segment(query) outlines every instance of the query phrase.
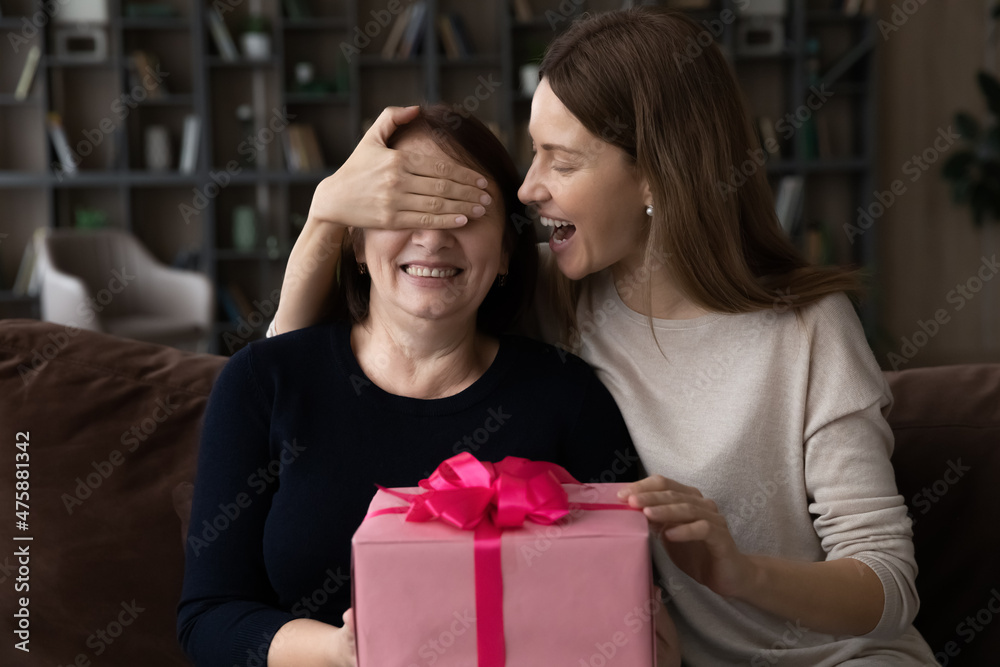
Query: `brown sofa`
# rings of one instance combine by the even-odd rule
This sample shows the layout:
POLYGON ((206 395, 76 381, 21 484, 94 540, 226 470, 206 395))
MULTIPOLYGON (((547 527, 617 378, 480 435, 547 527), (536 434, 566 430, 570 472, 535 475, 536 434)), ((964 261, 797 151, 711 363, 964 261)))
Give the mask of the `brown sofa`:
MULTIPOLYGON (((0 322, 0 421, 3 444, 0 460, 0 545, 0 614, 3 626, 0 665, 187 665, 175 641, 175 610, 182 578, 182 521, 194 474, 200 417, 224 357, 195 354, 30 320, 4 320, 0 322), (18 432, 28 433, 29 509, 26 531, 17 530, 14 503, 18 432), (20 597, 28 597, 29 654, 15 649, 20 597), (29 548, 28 572, 20 573, 16 549, 29 548)), ((898 440, 894 459, 899 487, 915 517, 915 541, 921 570, 918 583, 923 604, 916 623, 944 663, 951 665, 995 665, 1000 652, 1000 495, 1000 364, 911 370, 889 375, 897 401, 891 419, 898 440)))

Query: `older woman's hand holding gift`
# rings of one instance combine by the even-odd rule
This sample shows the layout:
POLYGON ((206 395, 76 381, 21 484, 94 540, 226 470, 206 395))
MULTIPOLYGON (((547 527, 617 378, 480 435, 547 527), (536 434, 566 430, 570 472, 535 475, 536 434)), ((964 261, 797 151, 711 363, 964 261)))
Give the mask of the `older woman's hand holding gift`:
POLYGON ((355 635, 352 609, 348 609, 342 616, 343 625, 339 627, 309 619, 297 619, 284 624, 277 632, 272 640, 267 662, 268 667, 297 667, 310 664, 321 665, 325 667, 357 667, 355 635))

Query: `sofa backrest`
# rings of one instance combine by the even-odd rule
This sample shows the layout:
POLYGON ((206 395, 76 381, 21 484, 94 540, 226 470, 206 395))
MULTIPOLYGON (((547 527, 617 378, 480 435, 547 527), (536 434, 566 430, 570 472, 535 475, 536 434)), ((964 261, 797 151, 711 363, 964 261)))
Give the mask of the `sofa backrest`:
MULTIPOLYGON (((7 640, 0 647, 0 665, 52 665, 89 664, 158 666, 188 664, 175 640, 176 608, 183 575, 182 543, 202 415, 214 380, 226 360, 31 320, 0 320, 0 421, 7 454, 0 470, 0 498, 12 499, 16 490, 15 441, 27 439, 29 495, 28 530, 18 531, 9 514, 0 524, 0 543, 29 547, 29 600, 30 660, 7 640), (34 539, 15 544, 14 536, 34 539)), ((919 369, 887 374, 896 400, 889 419, 897 439, 893 460, 899 488, 915 518, 914 539, 920 572, 917 583, 923 604, 916 623, 942 662, 952 666, 993 664, 1000 653, 1000 495, 1000 364, 919 369)), ((7 601, 19 568, 11 548, 0 552, 0 585, 5 603, 0 631, 11 639, 19 622, 7 601)))
POLYGON ((926 368, 886 373, 895 399, 889 418, 896 440, 893 462, 898 486, 913 519, 914 543, 919 572, 917 582, 922 606, 915 623, 937 655, 939 662, 950 666, 998 664, 1000 653, 1000 464, 1000 363, 926 368))
POLYGON ((9 507, 0 523, 0 586, 3 602, 1 665, 188 665, 175 640, 176 610, 183 575, 182 524, 173 502, 194 479, 200 421, 214 380, 226 358, 189 352, 31 320, 1 320, 0 325, 0 422, 5 452, 0 473, 0 496, 9 507), (29 655, 14 649, 17 609, 11 599, 19 566, 10 545, 29 549, 29 589, 14 595, 28 598, 29 655), (18 530, 10 513, 15 491, 15 441, 25 443, 28 476, 27 530, 18 530), (13 542, 15 536, 33 540, 13 542))

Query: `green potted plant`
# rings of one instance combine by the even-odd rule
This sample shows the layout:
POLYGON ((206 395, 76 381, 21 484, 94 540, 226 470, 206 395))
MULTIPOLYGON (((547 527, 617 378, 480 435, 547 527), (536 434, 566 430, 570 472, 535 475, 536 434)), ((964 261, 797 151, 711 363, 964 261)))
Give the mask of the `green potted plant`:
MULTIPOLYGON (((962 147, 947 159, 942 169, 943 177, 951 183, 953 199, 957 205, 969 205, 974 224, 979 227, 987 220, 1000 221, 1000 81, 993 74, 981 69, 977 74, 978 85, 985 99, 990 115, 982 124, 969 112, 961 110, 955 114, 954 125, 962 140, 962 147)), ((1000 18, 1000 3, 996 3, 990 12, 993 19, 1000 18)))
POLYGON ((265 60, 271 57, 271 47, 270 24, 266 17, 259 15, 249 15, 244 24, 244 30, 241 36, 241 44, 244 56, 251 60, 265 60))

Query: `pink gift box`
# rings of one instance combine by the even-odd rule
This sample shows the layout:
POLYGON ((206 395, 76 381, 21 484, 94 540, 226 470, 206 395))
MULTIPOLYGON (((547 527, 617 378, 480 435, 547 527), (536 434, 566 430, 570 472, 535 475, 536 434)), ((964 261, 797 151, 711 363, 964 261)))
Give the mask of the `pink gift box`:
MULTIPOLYGON (((502 579, 502 618, 506 665, 520 667, 596 667, 609 666, 645 667, 655 665, 651 566, 647 522, 641 511, 585 508, 586 504, 621 504, 616 495, 622 484, 565 485, 571 510, 569 516, 550 526, 526 522, 523 527, 503 529, 500 544, 502 579)), ((475 531, 459 529, 438 521, 408 523, 404 513, 371 515, 381 510, 408 506, 406 501, 379 490, 370 505, 369 514, 353 537, 353 593, 359 667, 470 667, 479 664, 476 619, 475 531)), ((412 488, 393 491, 419 495, 424 489, 412 488)))

